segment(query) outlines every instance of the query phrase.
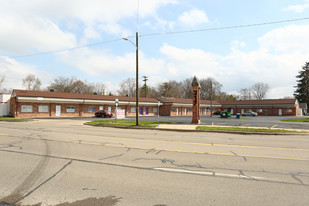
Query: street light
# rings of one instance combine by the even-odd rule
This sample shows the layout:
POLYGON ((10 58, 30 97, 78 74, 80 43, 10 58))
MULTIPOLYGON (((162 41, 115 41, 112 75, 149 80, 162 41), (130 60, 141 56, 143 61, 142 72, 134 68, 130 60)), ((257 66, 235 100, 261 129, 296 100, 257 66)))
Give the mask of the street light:
POLYGON ((138 101, 139 96, 138 79, 138 32, 136 32, 136 41, 135 45, 132 41, 127 38, 121 38, 124 40, 131 42, 136 48, 136 126, 140 125, 139 124, 139 99, 138 101))

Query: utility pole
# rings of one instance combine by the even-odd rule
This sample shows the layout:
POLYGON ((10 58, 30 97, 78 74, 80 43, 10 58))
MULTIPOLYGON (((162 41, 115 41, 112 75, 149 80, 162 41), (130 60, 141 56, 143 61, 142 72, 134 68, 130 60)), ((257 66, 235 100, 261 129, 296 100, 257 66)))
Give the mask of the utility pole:
POLYGON ((143 76, 144 80, 143 80, 145 83, 145 99, 147 96, 147 87, 146 82, 148 79, 148 77, 147 76, 143 76))
POLYGON ((138 79, 139 75, 138 68, 138 32, 136 32, 136 40, 135 45, 132 41, 127 38, 121 38, 124 40, 128 41, 133 44, 136 48, 136 126, 140 125, 139 124, 139 92, 138 79))
POLYGON ((136 126, 140 125, 139 124, 139 95, 138 80, 139 75, 138 68, 138 32, 136 32, 136 126))

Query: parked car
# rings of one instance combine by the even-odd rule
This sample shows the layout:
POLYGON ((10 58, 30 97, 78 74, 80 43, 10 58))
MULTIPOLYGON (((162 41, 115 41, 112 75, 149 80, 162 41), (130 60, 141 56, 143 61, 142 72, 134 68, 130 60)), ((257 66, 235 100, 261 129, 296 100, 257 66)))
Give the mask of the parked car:
POLYGON ((113 117, 113 113, 105 110, 101 110, 95 113, 96 118, 97 117, 105 117, 103 118, 107 117, 109 118, 113 117))
POLYGON ((221 111, 217 111, 212 114, 214 115, 219 115, 223 112, 221 111))
POLYGON ((247 112, 241 114, 241 116, 256 116, 259 115, 255 112, 251 111, 247 111, 247 112))

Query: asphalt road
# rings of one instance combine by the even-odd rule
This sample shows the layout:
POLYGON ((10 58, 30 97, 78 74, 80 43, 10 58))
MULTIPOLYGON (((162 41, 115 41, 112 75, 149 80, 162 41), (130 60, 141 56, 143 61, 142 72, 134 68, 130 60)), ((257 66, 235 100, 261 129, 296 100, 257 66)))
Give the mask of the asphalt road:
MULTIPOLYGON (((217 114, 212 117, 208 116, 201 116, 201 125, 216 125, 239 126, 262 127, 282 128, 297 129, 305 129, 309 130, 309 122, 286 122, 280 120, 287 119, 295 119, 308 118, 308 116, 299 117, 291 116, 292 117, 286 116, 260 116, 252 117, 250 116, 246 117, 242 117, 238 119, 234 116, 231 118, 220 118, 217 114)), ((171 122, 175 122, 179 124, 190 124, 192 121, 192 116, 180 116, 168 117, 164 116, 156 117, 151 116, 147 117, 139 117, 139 121, 157 121, 159 118, 159 121, 171 122)), ((129 117, 130 120, 135 120, 135 117, 129 117)))
POLYGON ((176 132, 149 130, 120 129, 88 126, 83 125, 84 119, 46 119, 37 121, 13 123, 0 121, 0 205, 36 205, 41 204, 42 206, 95 205, 111 206, 116 205, 169 205, 309 205, 309 135, 287 135, 281 136, 269 135, 246 135, 185 132, 176 132))

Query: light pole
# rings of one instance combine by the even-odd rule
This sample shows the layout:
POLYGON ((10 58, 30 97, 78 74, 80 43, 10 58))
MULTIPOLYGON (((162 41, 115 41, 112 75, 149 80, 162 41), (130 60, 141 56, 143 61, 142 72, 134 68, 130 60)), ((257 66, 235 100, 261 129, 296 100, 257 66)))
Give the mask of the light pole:
POLYGON ((147 87, 146 82, 148 79, 148 77, 147 76, 143 76, 144 80, 143 80, 145 83, 145 99, 147 96, 147 87))
POLYGON ((138 32, 136 32, 136 42, 135 44, 130 40, 127 38, 123 38, 123 39, 132 43, 136 48, 136 126, 140 125, 139 124, 139 96, 138 79, 138 32))

